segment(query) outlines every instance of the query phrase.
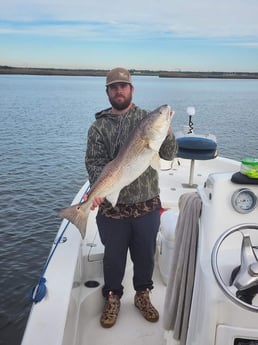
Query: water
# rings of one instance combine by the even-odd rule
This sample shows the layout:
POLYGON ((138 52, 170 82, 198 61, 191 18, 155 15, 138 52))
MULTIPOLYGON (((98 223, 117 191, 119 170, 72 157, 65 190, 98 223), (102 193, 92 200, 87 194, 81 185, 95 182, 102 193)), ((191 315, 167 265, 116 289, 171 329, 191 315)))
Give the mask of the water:
MULTIPOLYGON (((87 130, 94 117, 96 111, 109 106, 104 87, 105 80, 101 77, 11 76, 0 75, 0 236, 0 344, 16 345, 20 343, 31 305, 28 299, 29 289, 37 283, 60 223, 56 210, 68 205, 87 177, 84 164, 87 130)), ((174 131, 181 130, 188 122, 186 111, 187 106, 195 106, 196 114, 193 118, 195 133, 216 133, 220 155, 240 160, 246 156, 258 156, 257 140, 258 116, 258 80, 162 79, 151 77, 134 77, 135 90, 134 102, 142 107, 152 109, 162 104, 169 103, 176 112, 173 121, 174 131)))

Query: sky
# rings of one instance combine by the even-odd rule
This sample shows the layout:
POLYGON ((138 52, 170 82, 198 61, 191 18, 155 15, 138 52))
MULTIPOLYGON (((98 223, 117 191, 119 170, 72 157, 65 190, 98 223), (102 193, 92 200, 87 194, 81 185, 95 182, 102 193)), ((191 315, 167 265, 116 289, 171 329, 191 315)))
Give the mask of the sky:
POLYGON ((99 69, 109 69, 120 66, 130 69, 194 71, 258 72, 258 0, 110 0, 0 0, 0 65, 27 67, 99 69))

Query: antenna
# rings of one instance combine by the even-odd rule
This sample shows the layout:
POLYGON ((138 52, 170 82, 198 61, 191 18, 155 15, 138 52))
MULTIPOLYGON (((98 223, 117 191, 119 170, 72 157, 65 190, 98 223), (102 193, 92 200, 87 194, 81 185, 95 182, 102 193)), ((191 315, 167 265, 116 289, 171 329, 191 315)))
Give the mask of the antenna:
POLYGON ((187 134, 189 134, 193 133, 193 127, 192 116, 196 115, 195 114, 195 108, 194 106, 191 106, 187 107, 187 113, 189 116, 189 130, 187 134))

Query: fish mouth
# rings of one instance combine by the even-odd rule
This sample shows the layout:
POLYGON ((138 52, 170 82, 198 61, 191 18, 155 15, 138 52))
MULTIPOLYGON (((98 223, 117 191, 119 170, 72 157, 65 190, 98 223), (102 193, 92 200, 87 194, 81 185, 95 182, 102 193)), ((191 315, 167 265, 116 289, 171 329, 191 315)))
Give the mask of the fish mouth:
POLYGON ((172 109, 171 106, 167 105, 167 118, 170 122, 171 121, 175 113, 172 109))
POLYGON ((169 120, 171 120, 174 114, 174 113, 171 108, 171 106, 167 105, 162 106, 165 108, 166 108, 167 118, 169 120))

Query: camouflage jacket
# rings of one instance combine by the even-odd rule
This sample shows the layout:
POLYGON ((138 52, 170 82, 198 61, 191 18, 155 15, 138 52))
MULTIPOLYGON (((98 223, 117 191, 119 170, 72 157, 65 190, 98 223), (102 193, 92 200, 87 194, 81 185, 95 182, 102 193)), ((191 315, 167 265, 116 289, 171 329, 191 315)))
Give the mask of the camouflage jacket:
MULTIPOLYGON (((119 115, 111 113, 111 108, 103 110, 95 115, 96 119, 89 129, 88 134, 85 162, 88 173, 89 180, 91 185, 95 182, 104 167, 107 163, 115 158, 121 146, 125 141, 130 133, 141 119, 147 115, 147 111, 133 105, 129 112, 119 115)), ((121 190, 119 195, 118 204, 130 205, 149 200, 159 195, 158 176, 157 172, 151 167, 150 167, 133 182, 121 190)), ((167 136, 162 145, 159 152, 160 157, 166 160, 172 160, 176 153, 176 144, 174 134, 167 136)))

